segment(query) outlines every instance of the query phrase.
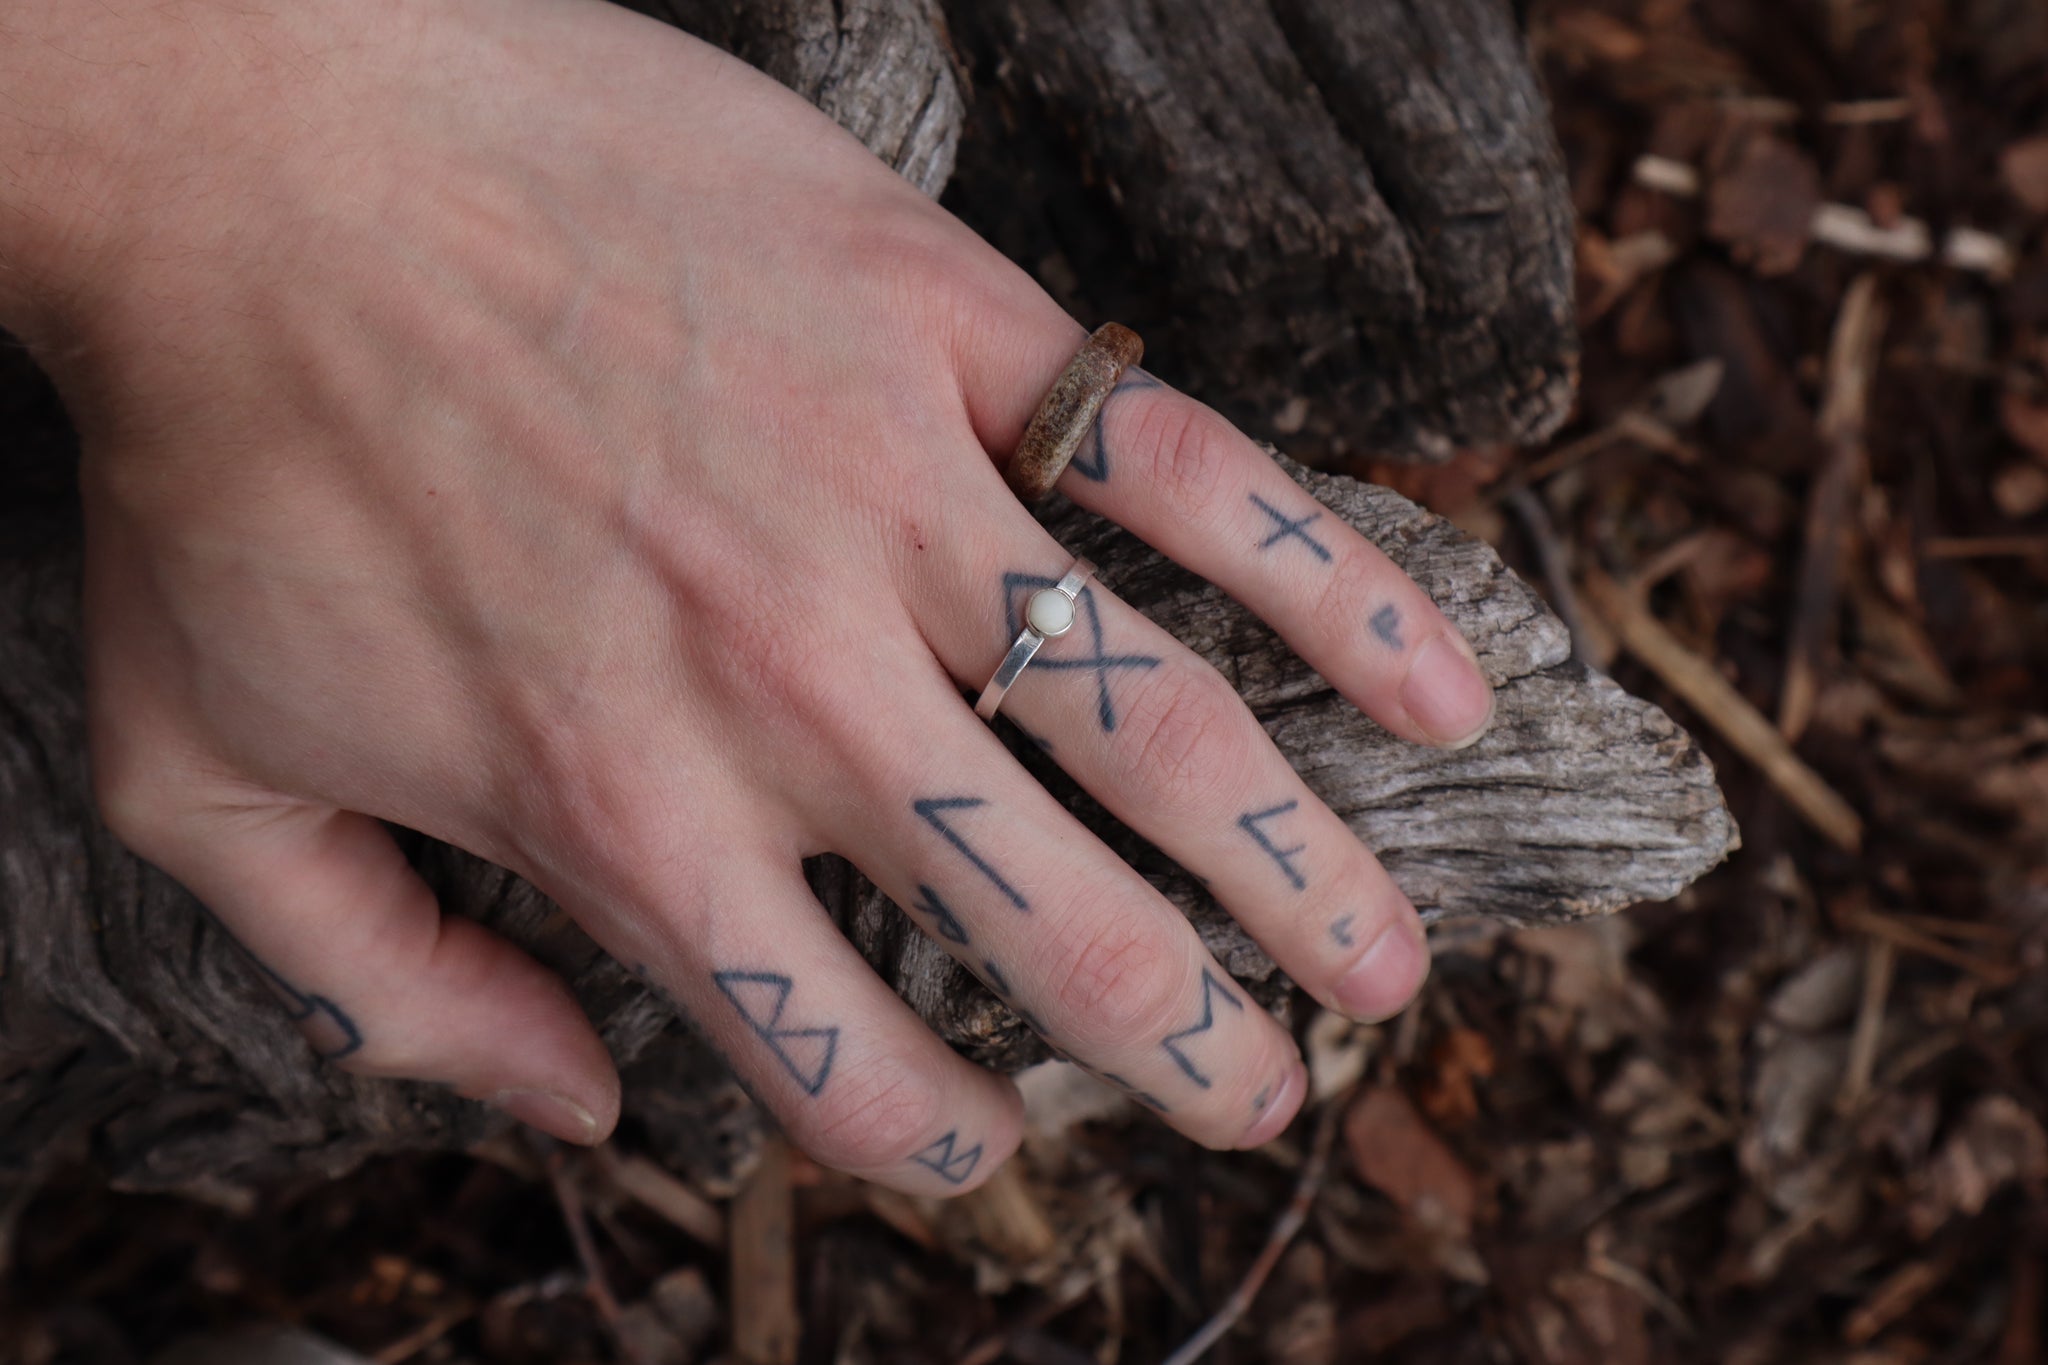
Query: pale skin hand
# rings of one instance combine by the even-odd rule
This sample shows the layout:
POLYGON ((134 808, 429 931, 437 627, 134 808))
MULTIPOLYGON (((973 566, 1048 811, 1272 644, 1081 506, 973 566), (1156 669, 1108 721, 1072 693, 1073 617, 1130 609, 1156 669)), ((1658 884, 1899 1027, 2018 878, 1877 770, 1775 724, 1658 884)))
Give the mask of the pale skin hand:
MULTIPOLYGON (((203 0, 0 3, 8 172, 0 187, 0 314, 54 370, 84 431, 90 703, 96 784, 113 830, 191 889, 264 966, 316 1048, 352 1070, 443 1081, 571 1140, 599 1139, 619 1108, 612 1062, 562 985, 508 943, 439 910, 377 821, 412 826, 518 871, 690 1013, 797 1140, 824 1162, 918 1193, 953 1194, 984 1181, 1019 1140, 1017 1092, 944 1048, 828 925, 799 873, 803 856, 841 851, 1054 1043, 1207 1145, 1256 1145, 1281 1130, 1303 1100, 1306 1076, 1288 1036, 1236 989, 1177 912, 1028 777, 962 697, 983 685, 1015 633, 1022 599, 1072 562, 1005 489, 997 464, 1084 333, 1026 278, 794 95, 699 43, 618 9, 562 0, 310 0, 266 14, 203 0)), ((1192 870, 1311 995, 1358 1018, 1398 1010, 1427 971, 1416 914, 1370 854, 1297 777, 1223 678, 1099 584, 1003 706, 1112 812, 1192 870)), ((1459 743, 1484 728, 1492 700, 1463 643, 1418 588, 1204 407, 1134 371, 1059 488, 1238 596, 1371 716, 1416 742, 1459 743)))

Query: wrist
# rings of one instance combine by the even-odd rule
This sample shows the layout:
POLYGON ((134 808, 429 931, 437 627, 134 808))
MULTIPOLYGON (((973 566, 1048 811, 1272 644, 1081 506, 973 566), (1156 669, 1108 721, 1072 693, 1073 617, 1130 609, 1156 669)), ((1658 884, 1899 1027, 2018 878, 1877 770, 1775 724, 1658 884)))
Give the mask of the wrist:
POLYGON ((159 107, 179 80, 179 53, 161 38, 162 24, 124 4, 100 5, 79 0, 30 0, 26 3, 0 3, 0 87, 8 91, 8 108, 0 124, 0 325, 36 341, 58 328, 93 280, 92 262, 117 245, 124 232, 123 190, 135 141, 161 121, 159 107), (147 79, 152 60, 157 69, 155 82, 147 79))
MULTIPOLYGON (((193 229, 231 221, 238 208, 228 169, 273 152, 307 101, 279 95, 283 87, 319 71, 318 54, 292 50, 282 19, 227 0, 0 0, 0 255, 0 325, 43 352, 90 344, 96 323, 133 283, 140 262, 209 249, 212 232, 193 229)), ((324 19, 346 14, 350 6, 320 6, 324 19)))

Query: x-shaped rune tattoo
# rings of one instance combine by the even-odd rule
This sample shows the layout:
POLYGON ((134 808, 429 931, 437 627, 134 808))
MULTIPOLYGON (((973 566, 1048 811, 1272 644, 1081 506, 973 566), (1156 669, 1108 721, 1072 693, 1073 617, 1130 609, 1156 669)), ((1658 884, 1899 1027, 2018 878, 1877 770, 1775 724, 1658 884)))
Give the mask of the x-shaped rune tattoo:
MULTIPOLYGON (((1106 651, 1103 628, 1092 588, 1084 587, 1076 598, 1086 629, 1089 653, 1073 657, 1039 657, 1033 666, 1039 670, 1092 671, 1096 681, 1098 718, 1103 732, 1115 732, 1117 716, 1109 685, 1111 673, 1118 670, 1148 670, 1162 664, 1159 657, 1140 654, 1111 654, 1106 651)), ((1004 575, 1003 621, 1010 624, 1020 620, 1020 600, 1033 592, 1056 585, 1057 578, 1011 572, 1004 575)))

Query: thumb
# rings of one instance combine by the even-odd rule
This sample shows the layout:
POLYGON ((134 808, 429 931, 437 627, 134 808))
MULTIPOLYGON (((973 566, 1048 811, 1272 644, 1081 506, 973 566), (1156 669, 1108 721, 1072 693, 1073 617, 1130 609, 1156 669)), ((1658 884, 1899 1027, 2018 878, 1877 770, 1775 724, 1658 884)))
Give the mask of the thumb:
POLYGON ((241 944, 317 1054, 355 1073, 442 1082, 564 1140, 594 1144, 611 1130, 619 1109, 619 1083, 610 1055, 560 979, 513 945, 470 920, 442 916, 432 891, 410 867, 388 833, 370 817, 279 797, 209 808, 166 829, 160 820, 145 840, 114 831, 198 896, 241 944))

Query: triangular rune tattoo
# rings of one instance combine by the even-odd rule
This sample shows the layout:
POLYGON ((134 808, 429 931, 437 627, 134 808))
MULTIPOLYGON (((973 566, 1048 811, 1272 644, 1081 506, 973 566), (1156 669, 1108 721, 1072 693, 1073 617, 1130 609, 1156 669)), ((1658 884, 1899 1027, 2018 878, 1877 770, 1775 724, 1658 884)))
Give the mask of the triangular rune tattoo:
POLYGON ((963 1152, 956 1152, 957 1129, 951 1131, 913 1156, 912 1160, 932 1170, 949 1183, 957 1185, 963 1183, 974 1172, 984 1148, 979 1143, 963 1152))
POLYGON ((771 972, 727 971, 713 973, 715 982, 749 1026, 808 1095, 817 1096, 829 1078, 834 1063, 839 1032, 838 1026, 795 1028, 782 1027, 781 1020, 794 984, 789 976, 771 972))

